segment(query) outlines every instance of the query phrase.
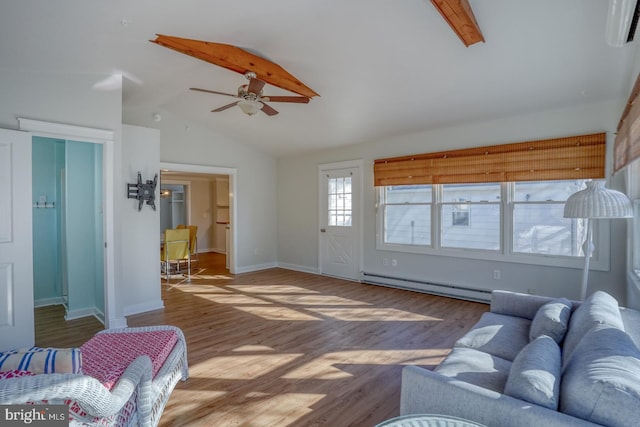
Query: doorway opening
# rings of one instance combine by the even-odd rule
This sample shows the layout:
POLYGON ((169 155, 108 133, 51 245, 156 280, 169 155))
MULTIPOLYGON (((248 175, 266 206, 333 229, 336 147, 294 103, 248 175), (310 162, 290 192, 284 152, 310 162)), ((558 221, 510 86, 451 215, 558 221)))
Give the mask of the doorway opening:
MULTIPOLYGON (((115 293, 115 232, 114 221, 115 211, 114 204, 115 196, 114 189, 115 183, 114 176, 115 166, 114 131, 52 122, 48 122, 23 118, 18 118, 19 130, 29 132, 31 138, 38 136, 69 141, 80 141, 101 146, 102 154, 101 174, 102 178, 101 193, 102 207, 101 205, 102 221, 95 226, 102 229, 103 244, 102 248, 103 276, 103 323, 106 328, 111 328, 124 326, 116 314, 115 293)), ((26 306, 32 313, 33 309, 33 300, 26 306)))
POLYGON ((32 136, 32 191, 34 199, 32 220, 33 242, 34 307, 60 304, 64 305, 66 321, 92 315, 105 324, 105 307, 103 209, 103 146, 99 144, 62 139, 32 136))
POLYGON ((231 274, 235 274, 235 237, 234 228, 235 220, 236 170, 231 168, 201 166, 195 165, 161 163, 160 186, 160 235, 168 227, 174 228, 180 225, 197 225, 197 253, 213 253, 225 255, 226 268, 231 274))

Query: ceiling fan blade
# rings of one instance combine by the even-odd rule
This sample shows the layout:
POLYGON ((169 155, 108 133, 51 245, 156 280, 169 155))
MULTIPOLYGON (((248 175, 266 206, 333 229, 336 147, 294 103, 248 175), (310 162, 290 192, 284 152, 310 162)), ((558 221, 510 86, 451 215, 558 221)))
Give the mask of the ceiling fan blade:
POLYGON ((198 88, 190 88, 190 90, 197 91, 214 94, 224 95, 233 97, 237 97, 237 95, 210 90, 198 88))
POLYGON ((238 104, 241 101, 236 101, 238 102, 231 103, 213 110, 210 111, 212 112, 220 112, 230 108, 238 104))
POLYGON ((303 103, 307 103, 309 102, 309 98, 301 96, 265 96, 266 100, 270 102, 282 102, 303 103))
POLYGON ((247 90, 248 93, 253 93, 257 95, 259 95, 260 91, 261 91, 265 84, 265 82, 259 79, 255 78, 251 78, 247 90))
POLYGON ((277 114, 280 113, 265 103, 261 101, 260 101, 263 105, 262 111, 269 116, 272 116, 277 114))

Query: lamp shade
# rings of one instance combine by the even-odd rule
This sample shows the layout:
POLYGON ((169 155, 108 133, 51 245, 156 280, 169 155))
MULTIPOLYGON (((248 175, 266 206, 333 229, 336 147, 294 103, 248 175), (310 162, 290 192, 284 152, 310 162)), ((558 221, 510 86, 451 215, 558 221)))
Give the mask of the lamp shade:
POLYGON ((568 198, 565 204, 564 213, 564 218, 592 218, 596 219, 619 218, 633 217, 633 212, 630 200, 625 194, 618 191, 605 188, 605 181, 601 180, 595 180, 586 182, 587 188, 575 193, 568 198))
POLYGON ((237 104, 244 113, 248 115, 252 115, 258 112, 263 106, 263 104, 257 101, 244 99, 245 100, 242 100, 237 104))

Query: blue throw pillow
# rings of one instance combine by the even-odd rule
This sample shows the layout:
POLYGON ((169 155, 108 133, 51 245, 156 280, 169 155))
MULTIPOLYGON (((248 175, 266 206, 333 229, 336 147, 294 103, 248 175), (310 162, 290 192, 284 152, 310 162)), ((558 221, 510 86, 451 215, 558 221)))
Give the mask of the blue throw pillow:
POLYGON ((529 337, 531 341, 542 335, 546 335, 552 338, 560 345, 566 333, 573 303, 566 298, 557 298, 545 304, 539 308, 531 323, 529 337))
POLYGON ((545 335, 536 338, 523 348, 513 361, 505 387, 504 394, 541 406, 554 410, 558 408, 559 400, 561 369, 561 350, 554 339, 545 335))

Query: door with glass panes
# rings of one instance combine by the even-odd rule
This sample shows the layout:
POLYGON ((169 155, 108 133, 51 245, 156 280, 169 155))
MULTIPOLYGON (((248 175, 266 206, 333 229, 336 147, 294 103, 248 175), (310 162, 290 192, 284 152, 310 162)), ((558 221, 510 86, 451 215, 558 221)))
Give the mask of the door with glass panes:
POLYGON ((360 261, 359 236, 359 194, 360 176, 358 167, 335 169, 320 169, 320 272, 326 275, 355 280, 359 280, 360 261))

